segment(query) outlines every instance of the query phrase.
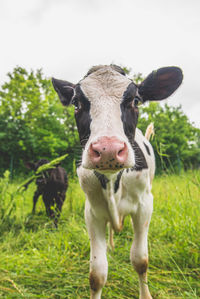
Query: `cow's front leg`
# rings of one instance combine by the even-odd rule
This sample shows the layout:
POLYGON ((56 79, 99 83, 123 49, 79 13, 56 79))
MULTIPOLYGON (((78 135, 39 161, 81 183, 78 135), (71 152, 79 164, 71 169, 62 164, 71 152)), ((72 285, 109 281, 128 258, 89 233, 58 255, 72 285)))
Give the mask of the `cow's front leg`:
POLYGON ((106 252, 106 224, 105 220, 97 219, 92 212, 88 204, 86 202, 85 217, 90 240, 90 278, 89 276, 90 284, 90 299, 100 299, 101 297, 102 289, 106 282, 107 278, 108 266, 106 252))
POLYGON ((148 235, 148 231, 152 213, 153 207, 153 195, 149 194, 143 198, 142 197, 138 206, 137 213, 132 216, 133 223, 135 235, 133 243, 131 248, 131 252, 130 256, 132 264, 137 272, 139 277, 140 291, 140 299, 152 299, 148 288, 147 281, 148 256, 148 240, 147 242, 148 235))
POLYGON ((37 203, 39 197, 42 193, 40 191, 36 190, 34 194, 33 201, 32 215, 33 214, 35 214, 36 203, 37 203))

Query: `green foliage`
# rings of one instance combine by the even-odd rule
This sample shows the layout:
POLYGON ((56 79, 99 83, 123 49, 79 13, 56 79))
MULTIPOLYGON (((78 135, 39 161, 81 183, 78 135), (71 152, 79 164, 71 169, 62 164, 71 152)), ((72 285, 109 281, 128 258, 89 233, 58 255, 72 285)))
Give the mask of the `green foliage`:
POLYGON ((151 142, 155 151, 156 159, 157 173, 164 171, 162 170, 179 171, 179 173, 181 169, 198 168, 200 164, 200 130, 194 127, 189 121, 187 117, 183 112, 180 106, 176 107, 168 106, 166 103, 163 107, 158 103, 149 103, 149 106, 140 106, 140 114, 138 126, 144 133, 149 123, 153 122, 155 129, 155 135, 151 142))
POLYGON ((8 74, 9 81, 3 85, 0 94, 0 157, 1 171, 8 169, 12 159, 14 161, 14 169, 23 169, 23 161, 35 161, 42 158, 52 159, 67 152, 68 151, 74 153, 73 149, 78 142, 78 138, 75 126, 72 107, 67 110, 63 109, 53 88, 50 80, 44 78, 41 70, 37 70, 34 74, 32 70, 29 74, 24 68, 16 67, 13 72, 8 74))
MULTIPOLYGON (((11 213, 12 223, 6 216, 4 226, 0 225, 0 298, 63 298, 76 299, 89 298, 89 240, 84 219, 84 195, 77 181, 73 179, 69 183, 69 187, 57 230, 46 216, 43 201, 39 199, 35 216, 30 215, 32 207, 32 199, 35 187, 33 183, 27 190, 15 197, 16 207, 11 213)), ((154 205, 154 211, 150 225, 149 238, 149 269, 148 273, 149 285, 153 298, 162 299, 194 299, 200 297, 200 243, 199 219, 200 209, 199 201, 200 193, 200 171, 191 171, 180 175, 164 175, 156 178, 153 183, 154 205)), ((115 250, 107 252, 109 267, 108 280, 102 294, 102 298, 112 299, 127 298, 138 298, 138 280, 136 272, 132 268, 129 257, 131 245, 134 235, 131 224, 130 217, 126 217, 123 230, 114 236, 115 250)), ((9 174, 3 182, 4 190, 0 196, 0 203, 2 194, 6 193, 15 194, 20 182, 8 183, 9 174)))
POLYGON ((10 215, 12 211, 12 201, 10 197, 8 200, 7 188, 8 190, 9 182, 9 178, 10 174, 9 171, 6 171, 4 174, 3 178, 0 178, 0 221, 1 225, 2 223, 7 216, 7 219, 10 215))

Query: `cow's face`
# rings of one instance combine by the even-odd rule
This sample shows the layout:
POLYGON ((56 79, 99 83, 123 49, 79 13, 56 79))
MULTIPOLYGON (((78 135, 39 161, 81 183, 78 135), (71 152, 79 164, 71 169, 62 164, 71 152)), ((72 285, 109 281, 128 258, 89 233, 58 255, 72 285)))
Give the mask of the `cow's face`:
POLYGON ((84 148, 82 160, 82 167, 90 169, 95 169, 101 172, 115 172, 121 169, 135 166, 135 157, 132 145, 133 145, 138 116, 138 109, 137 105, 139 101, 143 102, 147 100, 160 100, 166 98, 175 91, 182 81, 182 73, 180 69, 174 67, 161 69, 151 74, 138 86, 131 80, 126 77, 122 69, 116 66, 101 66, 92 68, 88 73, 87 76, 76 85, 60 80, 52 79, 54 87, 64 105, 74 104, 75 108, 75 116, 81 144, 84 148))

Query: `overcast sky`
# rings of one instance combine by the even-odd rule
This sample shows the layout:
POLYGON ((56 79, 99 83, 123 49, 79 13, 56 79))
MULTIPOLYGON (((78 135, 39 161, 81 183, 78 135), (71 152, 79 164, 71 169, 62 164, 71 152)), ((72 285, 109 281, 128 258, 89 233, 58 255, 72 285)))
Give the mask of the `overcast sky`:
POLYGON ((167 102, 171 105, 182 105, 184 111, 196 126, 200 126, 200 4, 200 0, 0 0, 0 35, 1 39, 0 52, 0 86, 7 78, 6 74, 12 71, 16 65, 24 67, 28 70, 42 68, 45 76, 63 79, 76 83, 84 76, 89 68, 94 65, 115 63, 122 66, 126 66, 132 69, 132 74, 140 72, 146 77, 151 71, 164 66, 180 66, 184 73, 184 82, 177 92, 167 102))

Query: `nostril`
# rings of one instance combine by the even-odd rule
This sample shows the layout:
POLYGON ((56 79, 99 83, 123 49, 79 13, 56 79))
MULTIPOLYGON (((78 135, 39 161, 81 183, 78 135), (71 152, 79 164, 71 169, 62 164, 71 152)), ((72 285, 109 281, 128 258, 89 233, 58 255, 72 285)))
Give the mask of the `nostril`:
POLYGON ((117 156, 120 157, 124 156, 124 155, 126 151, 126 144, 124 144, 122 148, 118 151, 117 156))
POLYGON ((119 150, 116 156, 117 161, 121 163, 124 163, 127 158, 128 154, 128 149, 126 144, 124 143, 119 150))
POLYGON ((96 145, 97 144, 91 144, 90 149, 90 153, 92 158, 95 159, 99 159, 101 157, 101 153, 98 149, 96 145))
POLYGON ((123 154, 124 149, 123 149, 118 152, 118 156, 124 155, 123 154))
POLYGON ((93 149, 93 154, 95 158, 97 158, 101 156, 101 153, 96 150, 93 149))

